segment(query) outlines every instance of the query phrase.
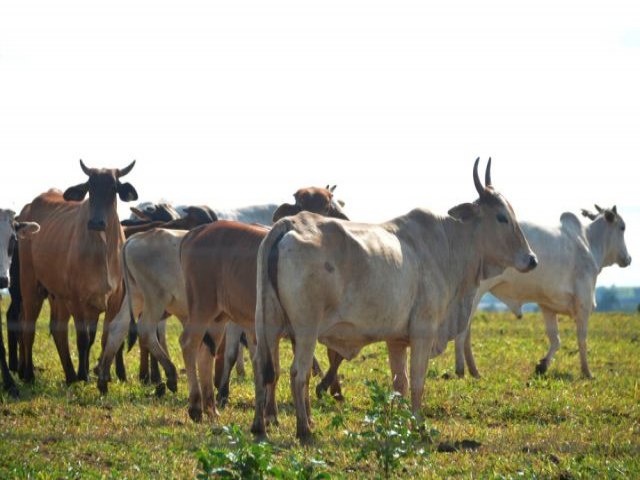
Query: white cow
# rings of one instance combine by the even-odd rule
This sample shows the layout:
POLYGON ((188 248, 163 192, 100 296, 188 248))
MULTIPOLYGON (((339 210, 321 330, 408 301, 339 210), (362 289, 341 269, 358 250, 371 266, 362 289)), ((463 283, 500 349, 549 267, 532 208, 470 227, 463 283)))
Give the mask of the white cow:
POLYGON ((474 165, 474 182, 480 197, 476 202, 457 205, 444 217, 419 209, 380 225, 366 224, 326 218, 306 213, 286 218, 276 223, 261 245, 259 250, 256 319, 257 350, 255 360, 256 411, 252 431, 259 436, 265 435, 265 407, 267 394, 276 378, 274 367, 278 340, 286 331, 296 343, 291 375, 291 385, 297 420, 297 437, 304 441, 311 436, 308 384, 315 346, 318 340, 350 360, 366 345, 381 340, 411 347, 411 396, 413 412, 419 414, 427 364, 430 356, 443 350, 447 343, 464 330, 480 281, 513 266, 524 273, 536 267, 537 261, 521 231, 510 204, 491 187, 489 162, 486 173, 486 187, 482 186, 477 173, 479 158, 474 165))
MULTIPOLYGON (((576 322, 582 374, 588 378, 592 377, 587 360, 587 332, 588 320, 595 303, 595 291, 597 277, 603 268, 615 264, 624 268, 632 263, 624 241, 625 223, 616 208, 602 209, 596 205, 597 214, 583 210, 583 214, 592 220, 588 226, 583 225, 572 212, 563 213, 560 218, 560 225, 553 227, 544 227, 521 221, 522 230, 538 256, 539 265, 535 272, 524 275, 510 268, 497 277, 481 282, 471 313, 471 317, 484 293, 490 292, 506 304, 520 318, 522 314, 521 308, 524 303, 534 302, 539 305, 544 318, 550 346, 546 356, 536 366, 536 373, 545 373, 553 357, 560 347, 557 314, 570 315, 576 322)), ((471 374, 475 377, 479 375, 471 349, 470 323, 468 329, 456 338, 456 373, 463 377, 465 357, 471 374)))

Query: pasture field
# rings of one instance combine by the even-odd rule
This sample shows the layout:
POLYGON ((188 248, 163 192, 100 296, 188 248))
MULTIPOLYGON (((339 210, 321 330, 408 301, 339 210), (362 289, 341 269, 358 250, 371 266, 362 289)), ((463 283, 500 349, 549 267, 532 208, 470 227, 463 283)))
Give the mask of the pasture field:
MULTIPOLYGON (((547 377, 533 377, 534 364, 546 353, 547 342, 540 314, 527 314, 520 322, 507 313, 476 314, 473 342, 482 379, 457 379, 453 373, 453 345, 430 364, 424 399, 424 411, 428 425, 439 432, 433 444, 414 450, 391 475, 400 478, 480 477, 484 478, 640 478, 640 316, 623 314, 594 314, 589 333, 589 356, 595 380, 581 379, 573 320, 560 319, 562 345, 547 377), (476 450, 439 451, 466 439, 480 443, 476 450)), ((188 419, 186 376, 181 371, 178 393, 156 399, 153 387, 141 385, 137 380, 138 348, 126 355, 129 383, 112 382, 108 396, 100 397, 94 382, 66 387, 54 344, 48 333, 48 311, 44 311, 38 325, 34 356, 37 379, 33 386, 20 385, 21 399, 13 400, 0 392, 0 478, 194 478, 198 473, 197 451, 210 448, 230 449, 229 443, 219 426, 236 423, 248 437, 253 413, 253 388, 250 365, 245 379, 232 378, 230 403, 217 420, 194 424, 188 419)), ((357 460, 358 447, 347 432, 359 432, 371 403, 366 378, 390 386, 385 347, 381 344, 368 347, 353 361, 344 363, 341 372, 346 404, 312 398, 315 444, 302 448, 295 440, 295 418, 289 392, 290 347, 283 342, 283 374, 279 385, 280 425, 269 429, 275 464, 286 469, 294 455, 301 461, 321 460, 326 463, 315 470, 337 478, 371 478, 380 475, 375 460, 357 460)), ((169 330, 172 357, 179 367, 183 364, 177 340, 181 326, 172 318, 169 330)), ((318 347, 317 355, 326 369, 324 347, 318 347)), ((94 366, 99 352, 99 338, 92 352, 94 366)))

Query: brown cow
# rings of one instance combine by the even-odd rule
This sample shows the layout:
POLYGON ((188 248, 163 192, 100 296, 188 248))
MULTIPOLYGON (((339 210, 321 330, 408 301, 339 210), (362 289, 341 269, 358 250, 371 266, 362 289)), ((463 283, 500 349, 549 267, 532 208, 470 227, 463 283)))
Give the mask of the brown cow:
POLYGON ((60 335, 53 335, 65 370, 67 382, 89 379, 89 352, 95 336, 99 314, 106 311, 105 322, 109 322, 118 311, 123 296, 122 275, 119 254, 125 238, 115 209, 117 205, 116 194, 123 201, 137 200, 137 192, 131 184, 119 182, 133 168, 135 161, 123 169, 89 169, 80 161, 83 172, 89 177, 88 181, 69 188, 63 194, 58 190, 48 190, 24 207, 20 215, 21 219, 38 222, 41 227, 40 234, 30 239, 21 239, 19 243, 20 267, 20 284, 23 300, 21 326, 21 341, 19 375, 27 381, 34 381, 32 350, 35 334, 35 325, 46 295, 52 296, 61 313, 56 320, 73 315, 76 328, 79 363, 77 376, 70 363, 67 340, 60 335), (89 198, 83 201, 88 192, 89 198))
MULTIPOLYGON (((185 280, 189 315, 188 322, 180 339, 189 385, 189 415, 195 422, 202 418, 203 400, 196 370, 196 357, 204 334, 210 321, 223 321, 228 317, 241 326, 253 337, 256 300, 256 280, 257 256, 260 243, 270 230, 265 227, 228 221, 220 221, 192 231, 183 238, 181 249, 181 263, 185 280)), ((296 202, 294 206, 282 206, 277 209, 274 218, 285 210, 307 210, 338 218, 346 218, 339 205, 333 202, 331 191, 324 189, 312 187, 298 190, 295 195, 296 202)), ((211 378, 201 376, 202 390, 208 393, 214 391, 210 386, 211 378)), ((213 398, 205 398, 204 403, 209 411, 213 398)), ((272 410, 275 417, 275 398, 273 398, 272 410)), ((255 338, 250 338, 251 343, 255 343, 255 338)))

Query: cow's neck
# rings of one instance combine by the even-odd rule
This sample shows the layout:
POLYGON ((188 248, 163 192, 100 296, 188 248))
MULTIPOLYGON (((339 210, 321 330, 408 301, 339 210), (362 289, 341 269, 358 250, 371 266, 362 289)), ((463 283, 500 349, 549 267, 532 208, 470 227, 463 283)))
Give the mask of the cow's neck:
POLYGON ((606 241, 607 225, 605 224, 606 220, 599 218, 589 224, 586 229, 587 235, 587 239, 589 243, 589 247, 599 272, 605 267, 612 265, 615 262, 606 258, 606 254, 607 248, 606 241))
POLYGON ((478 253, 478 237, 477 233, 478 223, 473 221, 463 222, 458 221, 450 217, 445 217, 443 221, 444 227, 449 243, 449 255, 446 267, 453 279, 458 281, 459 294, 464 295, 471 289, 477 289, 481 280, 483 275, 482 266, 482 260, 478 253))

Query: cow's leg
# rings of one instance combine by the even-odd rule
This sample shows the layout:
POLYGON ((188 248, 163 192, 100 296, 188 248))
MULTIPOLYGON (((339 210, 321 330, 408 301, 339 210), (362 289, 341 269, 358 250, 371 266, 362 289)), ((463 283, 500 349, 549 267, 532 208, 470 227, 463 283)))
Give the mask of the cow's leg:
POLYGON ((124 342, 129 330, 130 314, 126 299, 116 317, 109 323, 109 330, 108 339, 103 351, 102 357, 100 362, 98 376, 98 388, 102 394, 107 393, 107 385, 110 379, 110 372, 111 364, 117 352, 123 348, 124 342))
POLYGON ((460 378, 464 378, 465 374, 465 366, 464 349, 465 341, 469 332, 470 326, 468 325, 467 329, 455 337, 455 371, 456 375, 460 378))
POLYGON ((89 354, 91 342, 91 331, 90 326, 92 322, 95 322, 97 328, 97 318, 95 319, 91 318, 87 319, 84 312, 80 312, 73 315, 76 332, 76 341, 77 345, 79 362, 78 369, 78 379, 84 381, 89 381, 89 354))
POLYGON ((209 319, 220 317, 221 311, 211 312, 207 312, 205 308, 200 308, 196 305, 190 305, 190 316, 185 326, 180 338, 180 343, 186 370, 189 388, 189 406, 188 410, 190 418, 196 422, 201 421, 203 408, 201 387, 199 381, 197 371, 197 356, 205 334, 208 328, 209 319))
POLYGON ((20 336, 20 306, 22 302, 21 299, 16 299, 12 298, 10 306, 7 312, 8 349, 9 365, 9 369, 12 371, 17 372, 18 368, 18 347, 20 336))
POLYGON ((467 366, 472 377, 477 378, 481 378, 475 360, 472 350, 471 343, 471 327, 469 323, 464 340, 464 355, 467 366))
MULTIPOLYGON (((158 384, 162 382, 162 378, 161 373, 159 367, 160 366, 158 361, 151 353, 147 351, 149 357, 150 367, 150 379, 151 383, 158 384)), ((169 315, 165 312, 163 319, 158 323, 157 330, 157 337, 159 342, 163 349, 168 355, 169 351, 168 346, 166 342, 166 322, 169 315)))
POLYGON ((139 346, 140 354, 140 361, 139 380, 145 384, 150 383, 150 355, 148 349, 144 346, 140 344, 139 346))
POLYGON ((224 348, 221 347, 224 361, 220 362, 223 366, 220 373, 220 377, 218 381, 218 402, 222 408, 227 403, 229 395, 229 388, 231 372, 238 358, 241 351, 241 339, 244 334, 243 329, 238 325, 234 323, 228 323, 224 337, 224 348))
POLYGON ((588 324, 590 313, 590 309, 583 308, 579 312, 576 319, 577 325, 577 335, 580 357, 581 369, 582 373, 585 378, 592 379, 593 377, 588 364, 587 353, 587 336, 588 324))
POLYGON ((0 312, 0 366, 2 374, 3 386, 6 391, 14 398, 18 397, 18 390, 10 372, 9 367, 6 360, 5 346, 4 345, 2 327, 2 321, 1 310, 0 312))
POLYGON ((427 368, 432 345, 433 342, 425 337, 424 333, 413 335, 410 341, 411 354, 410 357, 410 377, 412 413, 421 419, 420 412, 425 380, 425 376, 427 368))
POLYGON ((68 328, 70 316, 64 307, 58 305, 54 302, 50 302, 51 308, 50 331, 53 337, 65 375, 67 386, 79 380, 71 359, 68 340, 68 328))
POLYGON ((339 401, 343 401, 344 397, 342 396, 341 387, 338 377, 338 370, 343 360, 343 357, 335 351, 327 347, 327 355, 329 362, 329 368, 326 374, 321 381, 316 387, 316 394, 319 399, 329 388, 332 396, 339 401))
POLYGON ((267 392, 265 410, 266 420, 267 424, 278 425, 278 410, 276 398, 277 385, 280 377, 281 369, 280 371, 279 338, 273 344, 271 349, 274 372, 274 381, 267 386, 267 392))
POLYGON ((389 363, 392 376, 393 386, 394 390, 399 393, 404 397, 406 397, 408 393, 408 389, 409 381, 407 373, 407 348, 406 344, 394 342, 387 342, 387 346, 389 355, 389 363))
MULTIPOLYGON (((278 340, 279 332, 273 327, 268 327, 263 324, 256 321, 256 328, 255 332, 257 339, 255 353, 252 357, 253 362, 255 393, 255 412, 251 430, 253 434, 260 438, 266 435, 265 409, 267 401, 267 397, 268 389, 273 387, 275 372, 272 352, 278 340)), ((254 339, 248 339, 250 342, 254 339)))
POLYGON ((138 324, 138 328, 141 346, 146 346, 153 357, 160 362, 165 371, 167 379, 167 387, 173 392, 177 392, 177 371, 167 352, 163 348, 158 339, 158 324, 164 313, 164 306, 167 302, 156 302, 158 303, 147 302, 141 316, 138 324))
POLYGON ((560 339, 558 329, 558 322, 556 313, 546 308, 541 307, 541 311, 545 322, 546 333, 549 340, 549 349, 545 357, 541 359, 536 366, 535 371, 538 374, 543 374, 547 371, 554 356, 560 347, 560 339))
POLYGON ((306 335, 297 339, 292 367, 290 372, 291 386, 296 413, 297 426, 296 433, 297 438, 304 442, 308 442, 311 438, 311 427, 309 414, 308 387, 309 380, 313 363, 313 354, 315 350, 316 340, 315 335, 306 335))
MULTIPOLYGON (((216 350, 215 346, 221 342, 224 334, 224 328, 208 329, 208 334, 214 343, 213 349, 204 342, 201 343, 198 354, 198 375, 202 390, 203 404, 204 412, 211 417, 215 417, 219 416, 215 401, 214 394, 213 369, 214 361, 216 354, 216 350)), ((219 327, 216 323, 215 327, 219 327)))
POLYGON ((20 343, 19 376, 26 382, 33 382, 34 378, 34 370, 32 349, 35 337, 36 322, 40 312, 44 299, 44 295, 38 291, 37 283, 24 282, 24 275, 21 278, 21 289, 23 300, 23 310, 20 323, 21 340, 20 343))

